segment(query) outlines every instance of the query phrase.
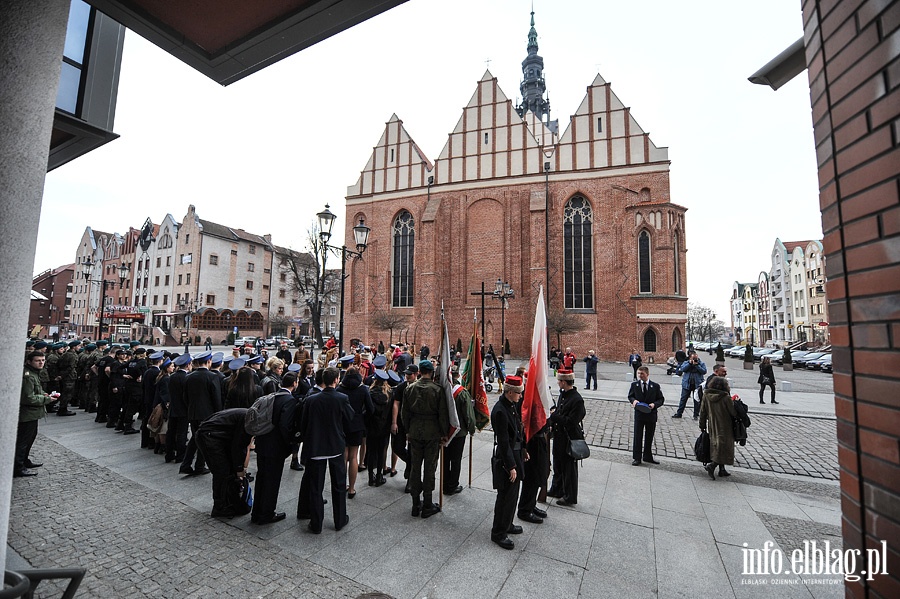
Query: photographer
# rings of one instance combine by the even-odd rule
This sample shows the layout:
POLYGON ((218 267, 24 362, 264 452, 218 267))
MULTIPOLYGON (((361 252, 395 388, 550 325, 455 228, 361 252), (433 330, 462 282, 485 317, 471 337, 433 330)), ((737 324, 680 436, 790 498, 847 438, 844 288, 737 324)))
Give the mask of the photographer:
POLYGON ((698 398, 693 400, 693 420, 699 419, 700 403, 702 399, 702 394, 701 387, 707 368, 696 353, 692 352, 687 360, 680 365, 675 373, 682 375, 682 392, 678 408, 671 418, 681 418, 686 406, 687 399, 696 389, 698 398))

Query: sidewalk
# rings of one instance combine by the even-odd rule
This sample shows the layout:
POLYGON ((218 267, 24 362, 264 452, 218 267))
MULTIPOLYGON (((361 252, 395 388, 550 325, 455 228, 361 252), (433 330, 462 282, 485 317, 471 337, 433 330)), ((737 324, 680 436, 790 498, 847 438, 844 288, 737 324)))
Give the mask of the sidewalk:
POLYGON ((78 597, 354 597, 377 589, 398 598, 499 597, 843 597, 843 586, 810 582, 795 576, 742 576, 742 542, 755 549, 772 539, 786 553, 807 539, 841 546, 839 487, 834 483, 734 468, 731 479, 711 481, 696 462, 662 458, 659 466, 631 467, 628 453, 595 448, 580 470, 580 501, 574 509, 548 505, 549 519, 540 525, 524 523, 514 551, 504 551, 489 541, 494 497, 488 471, 493 436, 487 431, 475 435, 473 487, 444 500, 444 512, 426 520, 411 518, 402 474, 378 488, 359 485, 356 499, 348 501, 349 526, 334 533, 327 508, 324 534, 311 536, 294 516, 301 474, 285 469, 278 509, 288 512, 288 520, 264 527, 252 525, 247 517, 222 522, 207 517, 211 504, 210 477, 179 477, 176 466, 139 447, 138 439, 114 434, 80 411, 78 416, 43 420, 33 456, 46 464, 35 478, 14 480, 9 545, 35 567, 86 566, 89 571, 78 597))

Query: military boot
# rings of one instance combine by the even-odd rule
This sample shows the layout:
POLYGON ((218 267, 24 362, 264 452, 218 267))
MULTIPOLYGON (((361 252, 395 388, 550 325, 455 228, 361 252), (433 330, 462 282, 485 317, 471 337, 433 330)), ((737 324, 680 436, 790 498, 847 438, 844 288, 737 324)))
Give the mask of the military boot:
POLYGON ((413 496, 413 504, 411 512, 411 517, 419 517, 421 511, 422 505, 421 500, 419 496, 413 496))
POLYGON ((370 468, 368 472, 368 486, 373 487, 371 486, 375 486, 376 482, 376 474, 374 470, 374 468, 370 468))
POLYGON ((427 518, 442 511, 441 508, 438 504, 433 503, 431 494, 425 494, 424 500, 421 511, 421 518, 427 518))

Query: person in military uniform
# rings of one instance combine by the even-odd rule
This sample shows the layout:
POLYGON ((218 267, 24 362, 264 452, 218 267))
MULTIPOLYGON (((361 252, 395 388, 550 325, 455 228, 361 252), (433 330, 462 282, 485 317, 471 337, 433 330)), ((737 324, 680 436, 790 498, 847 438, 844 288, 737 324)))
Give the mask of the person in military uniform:
POLYGON ((463 488, 460 484, 460 477, 462 465, 462 459, 467 435, 475 435, 475 418, 472 398, 468 391, 459 382, 459 369, 452 368, 452 390, 457 414, 460 424, 461 431, 450 442, 445 449, 443 464, 443 491, 447 496, 462 492, 463 488))
POLYGON ((83 409, 87 409, 87 396, 88 378, 86 373, 93 349, 97 346, 91 343, 78 348, 76 363, 76 375, 73 400, 70 405, 73 407, 79 407, 83 409))
POLYGON ((141 424, 140 430, 141 434, 141 448, 154 449, 157 444, 147 426, 147 422, 151 414, 156 393, 157 380, 161 371, 160 366, 165 358, 165 352, 160 351, 149 355, 148 360, 149 365, 143 374, 141 384, 142 394, 140 410, 141 424))
POLYGON ((95 343, 88 343, 85 348, 85 354, 87 354, 84 376, 84 404, 82 406, 87 413, 95 413, 98 399, 97 394, 98 389, 97 384, 98 376, 96 372, 96 363, 103 357, 104 353, 102 349, 95 343))
MULTIPOLYGON (((62 342, 56 342, 49 346, 50 351, 47 355, 44 367, 48 377, 49 383, 47 391, 50 393, 58 393, 61 389, 61 384, 62 378, 59 367, 59 360, 62 353, 66 351, 67 345, 62 342)), ((57 412, 59 401, 55 399, 47 408, 47 412, 57 412)))
POLYGON ((514 542, 508 538, 508 534, 520 534, 524 531, 521 526, 513 524, 517 501, 524 468, 524 460, 528 459, 527 454, 523 456, 524 436, 521 416, 518 405, 524 391, 524 385, 521 377, 509 376, 505 382, 503 394, 495 404, 491 413, 491 425, 495 435, 495 457, 500 458, 499 463, 492 462, 492 468, 499 469, 493 473, 494 485, 497 489, 491 533, 491 540, 502 548, 509 550, 514 549, 514 542))
POLYGON ((108 365, 109 389, 109 404, 107 417, 106 428, 114 428, 118 433, 124 430, 121 423, 121 415, 122 409, 127 399, 128 389, 126 376, 129 362, 132 357, 132 352, 120 348, 115 351, 115 359, 108 365))
POLYGON ((584 438, 581 423, 586 414, 584 400, 576 388, 574 381, 574 374, 571 370, 559 369, 557 376, 560 394, 556 407, 552 409, 549 419, 553 428, 553 480, 547 496, 560 498, 555 502, 563 507, 577 504, 578 478, 578 463, 568 454, 569 440, 584 438))
POLYGON ((449 419, 448 406, 441 388, 433 381, 434 366, 429 360, 422 360, 419 365, 420 379, 406 389, 401 408, 401 417, 407 432, 410 447, 411 473, 409 481, 410 491, 413 501, 411 516, 427 518, 441 511, 440 507, 432 501, 433 492, 435 485, 435 475, 442 438, 449 429, 449 419), (424 492, 424 504, 422 498, 424 492))
POLYGON ((194 357, 193 364, 193 372, 185 380, 183 393, 185 402, 187 406, 187 418, 191 431, 191 438, 188 442, 179 472, 188 475, 202 475, 211 472, 206 468, 203 456, 196 451, 196 442, 195 438, 201 422, 213 414, 222 410, 221 386, 218 373, 210 370, 212 362, 212 352, 206 351, 194 357))
POLYGON ((93 370, 96 376, 97 404, 95 423, 106 423, 108 420, 109 402, 109 375, 111 365, 116 361, 114 347, 108 347, 109 343, 107 340, 97 340, 98 350, 101 355, 94 365, 93 370))
MULTIPOLYGON (((393 478, 397 473, 396 467, 398 458, 405 463, 404 478, 409 479, 409 461, 408 439, 403 421, 400 415, 404 396, 406 389, 418 379, 418 366, 412 363, 401 373, 405 378, 395 387, 392 397, 392 414, 391 437, 392 461, 390 474, 393 478)), ((408 482, 405 492, 409 492, 408 482)))
POLYGON ((141 432, 133 427, 135 415, 140 412, 143 399, 143 374, 147 369, 146 352, 144 348, 136 347, 133 354, 128 361, 125 377, 126 381, 126 394, 123 400, 123 409, 120 415, 118 424, 124 435, 137 434, 141 432))
POLYGON ((192 369, 192 356, 188 354, 182 354, 173 360, 177 370, 169 377, 169 399, 168 430, 166 438, 166 450, 165 459, 166 463, 173 462, 180 464, 184 459, 187 442, 188 418, 187 404, 184 389, 185 382, 192 369))
POLYGON ((77 365, 78 355, 77 351, 81 344, 81 340, 74 340, 68 343, 68 347, 60 353, 57 362, 57 369, 59 380, 59 390, 61 394, 60 401, 57 411, 57 416, 71 416, 76 413, 67 409, 74 396, 75 385, 77 378, 77 365))
POLYGON ((30 461, 30 451, 36 438, 38 429, 38 421, 46 415, 46 405, 55 399, 44 392, 40 379, 39 373, 44 366, 45 356, 41 351, 34 351, 27 354, 24 369, 24 377, 22 382, 14 462, 13 477, 26 477, 38 475, 34 470, 43 464, 30 461))

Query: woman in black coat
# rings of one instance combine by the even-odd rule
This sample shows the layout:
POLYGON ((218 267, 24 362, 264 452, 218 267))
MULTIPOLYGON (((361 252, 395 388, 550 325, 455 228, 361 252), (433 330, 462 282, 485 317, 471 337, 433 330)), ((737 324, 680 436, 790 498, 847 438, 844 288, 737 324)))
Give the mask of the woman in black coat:
POLYGON ((775 378, 771 361, 769 357, 764 357, 760 365, 760 374, 757 381, 760 385, 759 398, 760 403, 764 405, 764 390, 768 385, 771 389, 770 403, 775 404, 779 403, 775 399, 775 395, 776 391, 775 386, 775 378))
POLYGON ((352 366, 346 370, 346 373, 336 391, 346 394, 355 414, 353 419, 345 430, 346 447, 345 456, 349 480, 348 489, 348 498, 352 500, 356 495, 355 485, 358 473, 359 463, 359 450, 366 433, 365 416, 374 411, 369 389, 362 384, 362 377, 356 367, 352 366))
POLYGON ((232 373, 226 384, 227 389, 225 397, 224 409, 243 408, 249 408, 257 399, 263 395, 262 388, 255 383, 255 379, 252 368, 245 366, 241 366, 237 371, 232 373))
POLYGON ((374 410, 365 417, 367 448, 366 460, 369 473, 369 486, 380 486, 386 483, 383 469, 386 459, 386 453, 391 427, 391 388, 388 382, 389 378, 385 370, 376 370, 369 390, 374 410))
POLYGON ((574 373, 569 370, 560 370, 557 376, 560 394, 556 408, 551 410, 549 420, 553 428, 553 481, 547 495, 559 498, 556 504, 564 506, 577 505, 578 479, 577 461, 568 454, 569 441, 573 439, 583 439, 582 422, 586 414, 584 401, 574 384, 574 373))

